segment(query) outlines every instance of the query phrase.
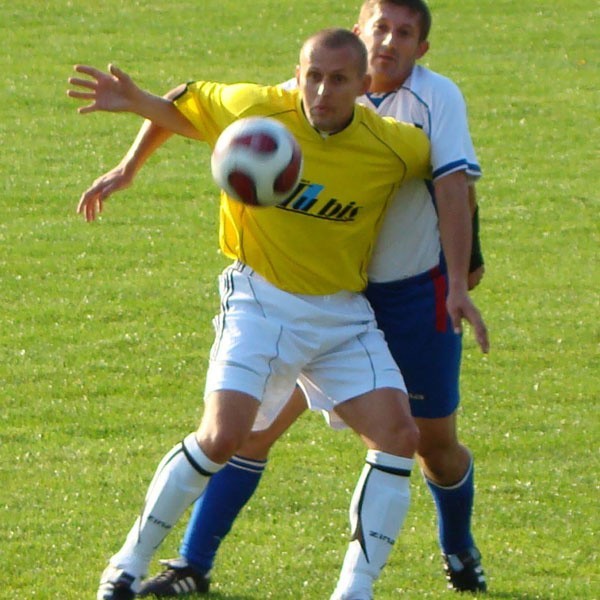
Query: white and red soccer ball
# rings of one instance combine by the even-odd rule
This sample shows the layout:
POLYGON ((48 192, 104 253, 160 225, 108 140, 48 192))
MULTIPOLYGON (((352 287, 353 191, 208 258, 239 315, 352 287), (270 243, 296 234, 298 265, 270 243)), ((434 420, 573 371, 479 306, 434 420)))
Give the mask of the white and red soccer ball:
POLYGON ((263 117, 250 117, 235 121, 223 131, 218 139, 212 154, 211 163, 212 174, 215 181, 230 197, 252 206, 273 206, 281 203, 290 197, 299 184, 302 174, 303 161, 301 149, 293 136, 283 124, 274 119, 263 117))

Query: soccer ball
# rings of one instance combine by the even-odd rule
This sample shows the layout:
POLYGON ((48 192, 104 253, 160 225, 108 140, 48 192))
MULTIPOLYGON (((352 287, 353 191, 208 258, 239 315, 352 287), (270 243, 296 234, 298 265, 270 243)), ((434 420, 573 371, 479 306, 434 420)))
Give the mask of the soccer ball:
POLYGON ((301 149, 293 136, 284 125, 274 119, 263 117, 250 117, 235 121, 224 130, 218 139, 211 157, 211 169, 214 180, 230 197, 252 206, 271 206, 279 204, 289 198, 298 186, 302 173, 303 161, 301 149))

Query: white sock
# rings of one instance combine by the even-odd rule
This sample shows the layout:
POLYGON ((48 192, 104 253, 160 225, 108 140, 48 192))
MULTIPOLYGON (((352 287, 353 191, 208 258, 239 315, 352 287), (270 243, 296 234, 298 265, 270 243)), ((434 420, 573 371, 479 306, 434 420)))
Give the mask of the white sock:
POLYGON ((336 589, 331 600, 368 600, 372 598, 372 586, 386 563, 389 555, 404 522, 410 502, 410 493, 409 478, 414 460, 373 450, 368 450, 366 463, 354 492, 350 508, 350 521, 352 533, 352 539, 348 547, 336 589))
POLYGON ((223 467, 207 458, 196 441, 195 434, 190 434, 165 455, 158 467, 147 492, 143 509, 129 533, 123 547, 109 560, 113 566, 121 568, 135 577, 141 577, 145 575, 154 552, 186 509, 190 505, 202 494, 210 476, 223 467))

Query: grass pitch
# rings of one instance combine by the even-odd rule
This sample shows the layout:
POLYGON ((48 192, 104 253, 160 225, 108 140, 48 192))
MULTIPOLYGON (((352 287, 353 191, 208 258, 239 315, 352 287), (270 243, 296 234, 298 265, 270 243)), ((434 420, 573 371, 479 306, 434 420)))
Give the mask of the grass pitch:
MULTIPOLYGON (((95 178, 119 160, 141 124, 131 116, 75 114, 76 103, 64 95, 72 63, 118 64, 145 86, 159 93, 192 78, 275 83, 291 76, 302 39, 323 26, 353 24, 358 2, 194 1, 104 2, 24 0, 0 5, 0 213, 0 422, 0 598, 93 599, 99 574, 131 525, 153 470, 166 449, 195 427, 200 414, 204 367, 212 336, 210 321, 217 309, 216 276, 226 261, 216 251, 216 190, 208 175, 206 149, 189 141, 174 139, 150 161, 132 188, 110 201, 100 222, 88 225, 73 213, 79 195, 95 178)), ((485 560, 492 599, 588 599, 600 597, 597 539, 598 531, 598 241, 599 47, 597 33, 598 7, 582 0, 477 2, 433 0, 432 49, 423 62, 458 81, 468 101, 472 131, 485 174, 479 186, 487 276, 475 295, 491 329, 492 353, 482 358, 467 332, 462 387, 461 433, 476 455, 478 493, 474 529, 485 560)), ((347 541, 346 509, 365 452, 351 434, 331 434, 315 415, 298 423, 275 450, 259 491, 224 544, 214 575, 214 598, 222 600, 268 598, 322 600, 332 591, 347 541)), ((435 537, 433 504, 415 475, 412 510, 389 565, 376 588, 377 598, 445 598, 435 537)), ((181 527, 166 540, 160 556, 175 555, 181 527)))

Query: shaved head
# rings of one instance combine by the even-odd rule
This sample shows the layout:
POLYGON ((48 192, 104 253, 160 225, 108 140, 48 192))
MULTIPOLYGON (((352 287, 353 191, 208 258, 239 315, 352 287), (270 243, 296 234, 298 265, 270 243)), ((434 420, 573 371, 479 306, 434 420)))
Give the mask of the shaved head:
POLYGON ((341 28, 331 28, 319 31, 307 39, 303 45, 300 52, 300 62, 303 63, 303 58, 307 58, 314 50, 323 48, 333 50, 348 48, 355 54, 357 71, 360 77, 364 76, 367 72, 368 66, 368 57, 366 48, 363 43, 352 31, 341 28))

